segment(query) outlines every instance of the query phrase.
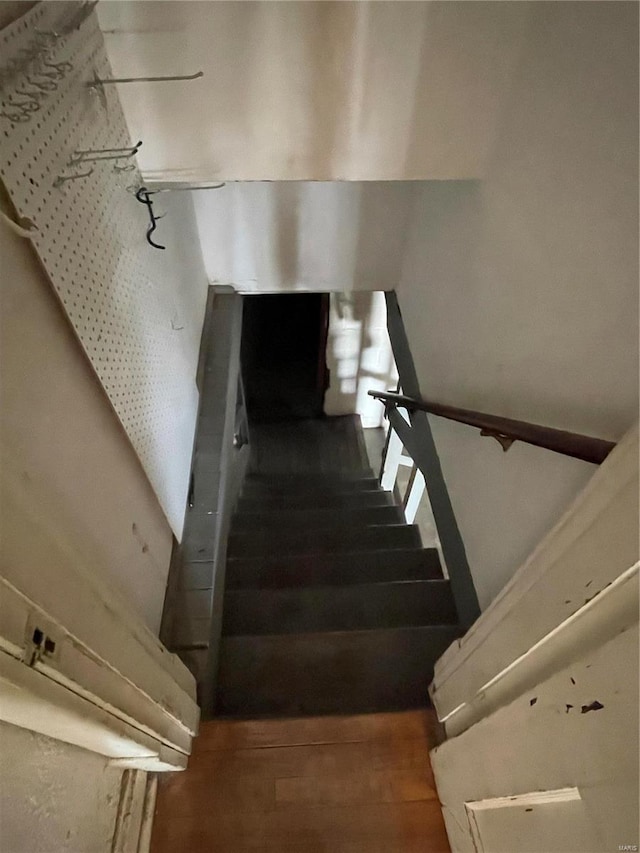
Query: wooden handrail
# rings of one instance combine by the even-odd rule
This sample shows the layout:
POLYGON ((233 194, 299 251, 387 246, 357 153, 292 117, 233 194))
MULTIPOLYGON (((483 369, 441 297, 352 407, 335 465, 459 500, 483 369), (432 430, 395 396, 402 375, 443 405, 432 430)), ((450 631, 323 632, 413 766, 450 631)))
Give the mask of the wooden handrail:
POLYGON ((481 435, 491 436, 497 439, 506 451, 514 441, 520 441, 594 464, 599 464, 603 462, 615 446, 613 442, 512 419, 460 408, 390 392, 368 391, 369 395, 389 406, 405 408, 410 412, 421 411, 469 425, 481 429, 481 435))

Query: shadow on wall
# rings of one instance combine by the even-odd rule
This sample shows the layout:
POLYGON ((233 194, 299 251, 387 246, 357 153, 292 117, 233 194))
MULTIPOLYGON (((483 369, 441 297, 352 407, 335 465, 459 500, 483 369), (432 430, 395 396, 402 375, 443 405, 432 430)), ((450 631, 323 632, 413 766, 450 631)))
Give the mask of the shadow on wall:
POLYGON ((364 428, 381 427, 384 419, 384 409, 380 402, 368 396, 368 390, 387 390, 396 387, 397 373, 386 325, 386 305, 383 291, 331 294, 328 340, 327 345, 327 364, 330 374, 330 382, 325 397, 325 411, 326 415, 359 414, 364 428))
POLYGON ((394 288, 400 279, 408 223, 416 185, 406 182, 347 183, 343 182, 257 182, 228 184, 220 189, 193 194, 197 221, 207 275, 211 283, 229 285, 241 292, 250 292, 388 290, 394 288))

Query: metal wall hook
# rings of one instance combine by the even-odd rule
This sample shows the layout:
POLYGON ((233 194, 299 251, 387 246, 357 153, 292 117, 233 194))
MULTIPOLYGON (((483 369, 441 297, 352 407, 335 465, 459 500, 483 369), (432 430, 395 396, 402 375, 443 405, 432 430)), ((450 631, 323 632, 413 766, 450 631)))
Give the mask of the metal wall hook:
POLYGON ((44 76, 32 74, 25 77, 28 84, 35 87, 44 93, 48 93, 56 91, 58 88, 58 84, 54 80, 44 76), (41 79, 36 79, 38 77, 41 79))
POLYGON ((16 101, 11 95, 7 102, 10 106, 25 113, 31 113, 36 112, 41 109, 39 102, 33 99, 26 101, 16 101))
POLYGON ((150 197, 150 192, 143 186, 138 189, 135 194, 136 199, 141 203, 146 205, 148 209, 150 220, 150 224, 147 230, 146 235, 147 242, 153 247, 164 251, 167 248, 154 242, 151 236, 156 229, 158 219, 159 219, 166 214, 156 217, 153 212, 153 203, 150 197))
POLYGON ((156 230, 156 224, 154 223, 147 231, 146 236, 147 242, 154 248, 162 250, 166 250, 165 246, 158 244, 152 239, 151 234, 156 230))
POLYGON ((31 120, 31 113, 23 111, 15 113, 11 113, 2 111, 0 112, 0 116, 8 119, 10 122, 15 123, 27 122, 31 120))
POLYGON ((81 179, 88 177, 93 174, 94 169, 92 166, 87 172, 66 176, 58 176, 52 185, 56 188, 58 188, 66 182, 81 179))
POLYGON ((17 95, 23 96, 38 104, 38 110, 39 108, 39 101, 45 96, 45 92, 41 90, 34 92, 26 90, 23 85, 21 86, 14 86, 14 93, 17 95))
POLYGON ((78 149, 73 153, 79 156, 87 154, 100 154, 104 153, 127 152, 126 156, 131 156, 136 153, 143 143, 140 141, 134 146, 126 146, 101 149, 78 149))
POLYGON ((41 78, 45 78, 52 81, 56 81, 62 80, 65 76, 63 72, 57 71, 50 71, 42 70, 45 64, 41 62, 39 64, 40 68, 36 72, 37 76, 41 78))
POLYGON ((93 161, 125 159, 132 157, 137 153, 143 142, 139 141, 134 147, 125 147, 98 149, 75 150, 69 163, 71 165, 76 163, 93 161))
POLYGON ((127 78, 98 78, 94 71, 94 78, 86 85, 90 87, 96 88, 111 84, 117 84, 143 82, 191 81, 203 77, 204 73, 202 70, 191 75, 163 76, 127 78))
POLYGON ((69 62, 65 61, 57 63, 51 62, 45 57, 42 57, 41 62, 44 68, 50 69, 50 70, 58 75, 58 79, 64 79, 65 74, 73 70, 73 64, 69 62))
POLYGON ((166 187, 162 187, 158 189, 148 190, 150 195, 161 193, 181 191, 212 190, 219 189, 225 186, 225 182, 213 185, 193 186, 166 187))
POLYGON ((127 154, 99 155, 95 156, 84 156, 70 159, 69 165, 73 165, 87 162, 110 161, 121 159, 133 156, 134 152, 127 154))
POLYGON ((136 164, 131 162, 119 167, 118 163, 113 165, 113 171, 118 173, 134 171, 136 168, 136 164))
MULTIPOLYGON (((58 88, 54 81, 62 79, 73 67, 71 62, 53 63, 50 58, 51 49, 56 43, 56 34, 35 31, 31 46, 21 48, 18 53, 6 62, 0 71, 0 85, 5 92, 15 87, 15 94, 28 98, 29 103, 20 103, 19 108, 25 111, 37 111, 36 102, 58 88), (26 90, 25 82, 32 88, 26 90)), ((14 99, 11 103, 15 108, 19 104, 14 99)))
POLYGON ((12 106, 22 111, 23 113, 32 114, 39 111, 41 107, 39 103, 35 100, 23 101, 18 102, 11 97, 8 102, 10 106, 12 106))

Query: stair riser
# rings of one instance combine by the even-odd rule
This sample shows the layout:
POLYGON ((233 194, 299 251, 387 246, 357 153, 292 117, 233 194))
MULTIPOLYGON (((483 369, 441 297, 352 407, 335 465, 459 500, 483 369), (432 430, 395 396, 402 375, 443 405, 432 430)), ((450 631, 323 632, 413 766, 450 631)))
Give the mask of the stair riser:
POLYGON ((380 487, 376 478, 349 481, 324 481, 314 482, 310 480, 303 480, 299 482, 288 484, 274 480, 261 483, 246 480, 242 489, 242 497, 262 498, 271 496, 278 497, 313 496, 311 495, 324 496, 350 494, 356 494, 362 492, 378 491, 380 487))
POLYGON ((370 467, 359 467, 349 470, 338 468, 332 471, 320 471, 312 464, 295 473, 273 473, 257 472, 252 470, 247 473, 246 483, 270 484, 275 481, 289 487, 302 482, 325 483, 347 483, 369 479, 375 479, 376 475, 370 467))
POLYGON ((434 581, 415 581, 395 583, 277 590, 229 590, 225 596, 223 630, 225 635, 252 634, 273 634, 359 630, 445 624, 456 624, 456 614, 448 580, 434 581))
POLYGON ((334 553, 342 551, 365 551, 369 550, 420 547, 420 538, 418 526, 413 525, 381 525, 358 528, 298 530, 283 528, 266 530, 257 530, 251 533, 233 534, 229 537, 228 550, 228 557, 247 557, 280 554, 334 553))
POLYGON ((421 707, 428 704, 427 688, 433 674, 433 664, 460 633, 453 627, 428 627, 363 632, 267 637, 224 637, 222 642, 217 694, 218 714, 242 716, 295 715, 341 713, 360 713, 421 707))
POLYGON ((342 585, 442 578, 439 556, 435 549, 421 550, 397 550, 329 555, 310 555, 299 557, 232 559, 227 562, 226 589, 251 588, 263 588, 267 589, 321 585, 342 585))
POLYGON ((288 510, 295 511, 303 509, 344 509, 363 508, 393 505, 393 497, 390 492, 374 491, 341 494, 329 494, 321 495, 316 493, 292 496, 288 495, 274 495, 263 497, 241 497, 238 502, 237 513, 271 511, 283 511, 288 510))
POLYGON ((384 506, 380 507, 351 509, 315 509, 279 510, 257 513, 237 513, 233 520, 232 533, 250 532, 260 529, 269 529, 285 527, 296 530, 318 528, 322 529, 351 527, 355 525, 378 525, 403 523, 404 519, 401 508, 395 506, 384 506))

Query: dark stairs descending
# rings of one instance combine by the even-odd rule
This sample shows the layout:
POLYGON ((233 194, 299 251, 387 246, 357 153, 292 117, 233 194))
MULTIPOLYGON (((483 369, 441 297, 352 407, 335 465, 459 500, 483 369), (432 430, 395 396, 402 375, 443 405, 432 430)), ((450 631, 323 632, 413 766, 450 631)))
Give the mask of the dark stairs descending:
POLYGON ((252 432, 252 463, 232 524, 228 550, 222 638, 216 693, 216 708, 218 715, 247 717, 370 712, 427 706, 427 689, 435 661, 461 633, 448 580, 444 579, 436 549, 423 549, 417 527, 404 523, 402 512, 390 493, 382 491, 369 467, 357 416, 256 426, 252 432))

